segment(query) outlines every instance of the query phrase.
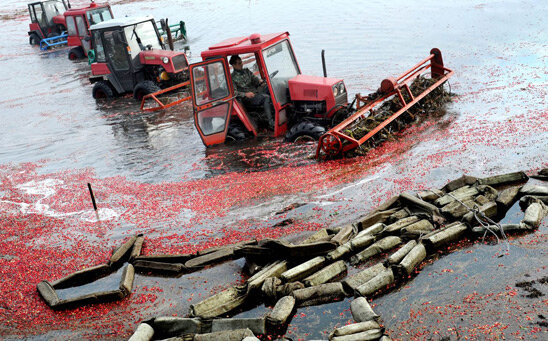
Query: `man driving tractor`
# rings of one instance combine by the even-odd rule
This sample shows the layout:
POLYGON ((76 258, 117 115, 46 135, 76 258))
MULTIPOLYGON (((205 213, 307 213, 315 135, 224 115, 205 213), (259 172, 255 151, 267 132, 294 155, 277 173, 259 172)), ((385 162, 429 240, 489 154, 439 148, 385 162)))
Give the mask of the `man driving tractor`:
POLYGON ((266 82, 261 80, 248 69, 243 67, 242 59, 237 55, 232 55, 229 62, 233 67, 232 78, 235 90, 236 98, 241 101, 248 111, 254 112, 258 109, 264 111, 254 118, 258 121, 258 125, 266 124, 269 130, 274 130, 274 126, 273 107, 266 82))

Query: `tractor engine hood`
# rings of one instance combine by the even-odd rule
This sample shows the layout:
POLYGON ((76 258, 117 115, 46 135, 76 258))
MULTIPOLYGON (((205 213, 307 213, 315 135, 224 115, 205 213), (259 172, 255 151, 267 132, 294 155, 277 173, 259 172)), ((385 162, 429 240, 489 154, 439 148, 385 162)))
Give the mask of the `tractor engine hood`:
POLYGON ((185 53, 179 51, 161 50, 148 50, 144 51, 141 51, 139 55, 141 65, 158 65, 163 67, 167 73, 178 73, 184 71, 188 69, 188 61, 185 53))
POLYGON ((65 16, 63 15, 58 15, 53 17, 53 23, 57 24, 61 24, 65 26, 66 28, 66 23, 65 16))
POLYGON ((288 81, 288 84, 291 101, 327 101, 331 98, 333 98, 333 86, 338 83, 342 82, 342 79, 338 79, 316 76, 298 75, 288 81))

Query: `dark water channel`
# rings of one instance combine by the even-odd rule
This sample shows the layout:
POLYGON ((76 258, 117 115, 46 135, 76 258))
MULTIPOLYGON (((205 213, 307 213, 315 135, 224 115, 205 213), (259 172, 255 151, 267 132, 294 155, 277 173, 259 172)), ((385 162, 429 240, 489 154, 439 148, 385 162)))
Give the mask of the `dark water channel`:
MULTIPOLYGON (((322 75, 320 52, 325 49, 329 76, 343 78, 350 94, 374 92, 385 77, 396 76, 427 56, 432 47, 441 49, 446 65, 456 71, 449 85, 458 96, 440 117, 428 120, 421 128, 407 131, 398 140, 383 146, 381 153, 349 160, 320 163, 310 158, 315 145, 294 146, 277 139, 258 139, 242 145, 205 148, 195 130, 189 104, 154 113, 143 113, 129 95, 110 102, 96 102, 91 95, 88 62, 69 62, 66 49, 43 52, 28 44, 26 4, 20 1, 3 0, 0 4, 0 28, 5 38, 0 41, 0 168, 0 219, 25 221, 29 229, 37 218, 57 219, 67 230, 38 236, 32 245, 48 244, 53 238, 57 246, 102 243, 105 253, 131 234, 145 233, 149 243, 146 252, 169 251, 170 241, 194 251, 215 239, 229 239, 236 235, 260 239, 267 227, 290 217, 302 225, 334 226, 354 221, 391 196, 406 190, 440 187, 464 173, 480 177, 519 170, 531 172, 547 166, 548 116, 547 112, 548 56, 547 5, 542 1, 513 0, 488 2, 468 1, 251 1, 235 0, 197 1, 111 1, 114 16, 140 16, 146 14, 186 21, 192 63, 200 60, 200 52, 216 42, 233 36, 288 31, 303 74, 322 75), (75 207, 89 198, 68 189, 89 181, 99 183, 99 189, 116 188, 100 198, 101 222, 92 219, 90 208, 75 207), (274 214, 291 203, 307 204, 282 216, 274 214), (148 200, 155 193, 161 201, 148 200), (30 173, 37 182, 22 175, 30 173)), ((500 334, 485 334, 481 327, 515 315, 498 315, 510 303, 489 298, 492 293, 509 292, 508 287, 528 276, 536 279, 546 276, 547 222, 534 234, 511 238, 508 243, 464 243, 427 265, 406 286, 374 299, 375 311, 382 316, 388 332, 397 339, 457 338, 456 330, 473 339, 494 339, 500 334), (478 318, 469 296, 482 297, 485 314, 478 318), (461 316, 452 309, 456 304, 469 313, 461 316)), ((138 321, 160 315, 186 315, 190 306, 218 290, 242 281, 242 259, 178 278, 164 278, 136 275, 134 297, 148 294, 145 288, 161 288, 153 305, 135 304, 140 313, 121 319, 127 328, 116 332, 108 316, 92 322, 104 325, 104 332, 89 328, 89 324, 64 328, 58 325, 32 330, 13 326, 8 312, 0 311, 0 338, 72 339, 93 338, 125 339, 136 326, 138 321)), ((298 310, 286 335, 294 339, 325 339, 331 330, 352 320, 347 301, 298 310)), ((516 296, 517 304, 531 311, 548 310, 538 301, 516 296)), ((538 319, 534 315, 529 325, 511 324, 505 334, 510 339, 510 332, 529 331, 538 319)), ((295 241, 307 234, 306 229, 290 229, 279 234, 295 241)), ((237 316, 259 317, 269 309, 262 306, 237 316)), ((505 219, 519 221, 523 213, 516 205, 505 219)), ((37 275, 53 280, 61 276, 44 272, 37 275)), ((527 337, 546 336, 546 328, 527 337)), ((88 1, 72 1, 74 8, 88 1)), ((9 263, 0 265, 9 274, 9 263)))

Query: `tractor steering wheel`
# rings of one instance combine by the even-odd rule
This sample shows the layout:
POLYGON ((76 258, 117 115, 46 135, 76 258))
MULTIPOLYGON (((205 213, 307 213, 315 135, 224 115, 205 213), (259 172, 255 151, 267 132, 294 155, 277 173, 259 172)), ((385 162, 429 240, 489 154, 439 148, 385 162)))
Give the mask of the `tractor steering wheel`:
POLYGON ((269 75, 270 80, 271 79, 273 78, 278 74, 279 70, 277 70, 273 72, 269 75))

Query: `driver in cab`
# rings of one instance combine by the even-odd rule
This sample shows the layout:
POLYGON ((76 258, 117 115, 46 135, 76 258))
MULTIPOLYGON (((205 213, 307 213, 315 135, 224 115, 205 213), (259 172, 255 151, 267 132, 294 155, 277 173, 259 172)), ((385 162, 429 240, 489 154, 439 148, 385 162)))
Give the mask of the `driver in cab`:
POLYGON ((274 128, 273 108, 271 99, 268 93, 268 88, 265 81, 258 78, 247 68, 243 69, 243 64, 241 59, 237 54, 230 57, 229 63, 233 66, 232 79, 234 85, 236 97, 241 101, 248 110, 255 108, 262 108, 264 117, 255 117, 259 122, 257 123, 267 123, 268 129, 273 130, 274 128))

